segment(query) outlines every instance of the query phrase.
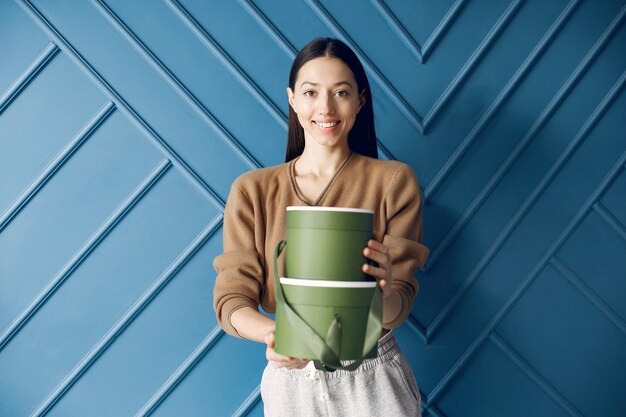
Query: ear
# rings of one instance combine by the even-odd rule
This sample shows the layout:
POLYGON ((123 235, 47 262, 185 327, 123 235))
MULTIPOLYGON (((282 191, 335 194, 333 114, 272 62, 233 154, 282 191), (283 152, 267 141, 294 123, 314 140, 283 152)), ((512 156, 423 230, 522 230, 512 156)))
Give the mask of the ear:
POLYGON ((359 95, 359 106, 358 111, 360 111, 363 106, 366 102, 366 91, 364 88, 359 95))
POLYGON ((288 101, 290 106, 291 106, 295 113, 297 113, 296 107, 295 104, 295 97, 293 92, 291 88, 287 86, 286 90, 288 97, 288 101))

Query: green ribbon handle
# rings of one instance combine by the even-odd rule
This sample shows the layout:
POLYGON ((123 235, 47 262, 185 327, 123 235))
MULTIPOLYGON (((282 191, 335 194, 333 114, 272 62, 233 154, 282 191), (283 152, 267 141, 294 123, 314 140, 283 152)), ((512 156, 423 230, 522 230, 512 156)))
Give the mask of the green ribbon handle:
POLYGON ((342 325, 340 317, 336 315, 329 327, 326 337, 324 339, 304 321, 291 307, 285 299, 278 272, 278 258, 288 242, 281 240, 276 248, 274 258, 274 273, 276 292, 276 303, 281 305, 285 316, 294 330, 319 360, 314 360, 315 368, 330 371, 339 370, 355 370, 369 354, 375 349, 382 330, 382 311, 383 307, 381 291, 374 291, 371 302, 367 325, 362 358, 356 360, 348 365, 342 365, 339 356, 341 344, 341 331, 342 325))

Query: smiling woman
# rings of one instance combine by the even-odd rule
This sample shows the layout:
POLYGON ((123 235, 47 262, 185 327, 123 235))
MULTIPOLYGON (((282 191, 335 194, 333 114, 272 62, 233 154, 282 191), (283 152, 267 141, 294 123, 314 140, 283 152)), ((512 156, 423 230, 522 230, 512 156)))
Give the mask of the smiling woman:
MULTIPOLYGON (((414 274, 426 261, 428 249, 422 245, 421 196, 417 178, 409 166, 399 161, 378 161, 371 92, 366 74, 354 52, 338 39, 318 38, 306 45, 295 58, 290 73, 287 94, 290 107, 286 164, 251 171, 239 177, 232 186, 224 212, 224 253, 215 258, 214 266, 218 273, 214 293, 215 308, 219 323, 229 334, 265 343, 268 363, 262 378, 261 391, 266 416, 315 416, 330 415, 353 416, 420 416, 420 394, 411 369, 395 341, 392 329, 400 325, 410 313, 418 287, 414 274), (259 304, 270 313, 276 312, 275 282, 271 278, 274 267, 273 250, 286 235, 285 220, 287 206, 312 206, 363 209, 374 212, 373 236, 362 251, 369 262, 362 264, 362 272, 375 278, 382 293, 383 307, 383 327, 374 358, 364 360, 356 369, 331 372, 314 368, 309 359, 287 357, 274 352, 274 321, 258 311, 259 304)), ((278 264, 281 277, 285 268, 278 264)))

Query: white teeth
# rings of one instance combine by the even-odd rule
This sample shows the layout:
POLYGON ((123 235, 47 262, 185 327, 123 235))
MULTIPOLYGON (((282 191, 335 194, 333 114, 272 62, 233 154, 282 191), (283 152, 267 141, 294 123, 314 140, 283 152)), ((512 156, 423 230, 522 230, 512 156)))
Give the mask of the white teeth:
POLYGON ((334 126, 337 125, 338 122, 327 123, 315 122, 318 126, 325 128, 329 128, 334 126))

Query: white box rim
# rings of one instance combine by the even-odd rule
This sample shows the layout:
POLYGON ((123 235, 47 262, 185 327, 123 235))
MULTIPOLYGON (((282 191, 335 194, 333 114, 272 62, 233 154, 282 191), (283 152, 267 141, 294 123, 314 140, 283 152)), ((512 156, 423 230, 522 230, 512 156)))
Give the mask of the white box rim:
POLYGON ((331 288, 372 288, 377 286, 377 282, 373 281, 346 281, 324 280, 318 280, 304 279, 281 277, 279 282, 282 284, 298 286, 320 287, 331 288))

